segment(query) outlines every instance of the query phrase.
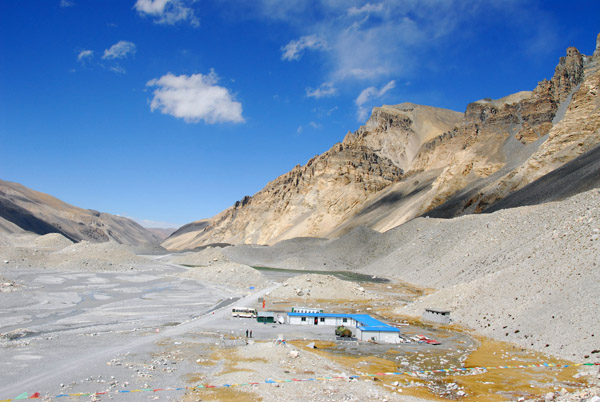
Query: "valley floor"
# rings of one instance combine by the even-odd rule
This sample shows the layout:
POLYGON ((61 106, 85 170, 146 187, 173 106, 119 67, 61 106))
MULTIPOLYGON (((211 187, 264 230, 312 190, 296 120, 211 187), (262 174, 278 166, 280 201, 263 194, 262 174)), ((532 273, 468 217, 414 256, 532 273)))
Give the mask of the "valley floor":
POLYGON ((243 275, 239 264, 227 262, 213 250, 204 267, 185 267, 168 262, 181 256, 154 257, 151 261, 116 271, 57 270, 45 268, 4 268, 0 298, 0 348, 2 359, 0 378, 0 399, 39 395, 46 400, 108 400, 131 401, 160 400, 312 401, 367 400, 394 401, 462 399, 466 400, 505 400, 543 396, 550 392, 567 397, 586 384, 576 368, 542 368, 494 370, 476 370, 463 374, 450 373, 398 375, 380 375, 385 372, 431 370, 451 367, 532 364, 542 361, 557 364, 568 362, 476 336, 459 328, 434 326, 415 321, 400 327, 406 338, 419 334, 440 340, 443 345, 435 346, 419 343, 388 345, 335 340, 332 327, 259 324, 255 320, 231 317, 231 305, 251 306, 261 310, 260 296, 267 301, 266 310, 285 311, 298 304, 319 306, 330 312, 366 312, 391 323, 405 322, 394 310, 428 291, 397 282, 348 282, 326 275, 275 274, 272 279, 285 282, 274 282, 267 277, 235 287, 216 282, 210 271, 243 275), (221 387, 191 389, 209 383, 221 387), (219 386, 258 382, 254 385, 219 386), (252 330, 252 338, 246 338, 246 330, 252 330), (322 377, 342 377, 326 381, 322 377), (306 346, 315 341, 316 349, 306 346), (286 342, 273 342, 282 337, 286 342))

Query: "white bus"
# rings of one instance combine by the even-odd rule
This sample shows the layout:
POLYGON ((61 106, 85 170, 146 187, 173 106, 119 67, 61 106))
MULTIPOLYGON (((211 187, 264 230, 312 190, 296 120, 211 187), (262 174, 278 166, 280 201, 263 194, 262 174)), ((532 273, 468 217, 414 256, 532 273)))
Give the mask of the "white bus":
POLYGON ((232 308, 232 316, 235 317, 252 318, 256 318, 257 316, 257 311, 255 308, 243 307, 236 307, 232 308))

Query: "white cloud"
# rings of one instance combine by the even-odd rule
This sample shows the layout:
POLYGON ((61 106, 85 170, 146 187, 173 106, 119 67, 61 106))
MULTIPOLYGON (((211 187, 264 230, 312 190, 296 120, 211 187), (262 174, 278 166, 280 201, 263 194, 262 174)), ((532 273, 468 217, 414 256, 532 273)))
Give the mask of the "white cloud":
MULTIPOLYGON (((193 9, 187 5, 187 2, 183 0, 137 0, 134 7, 140 15, 154 17, 154 22, 158 24, 174 25, 175 23, 186 22, 193 26, 199 26, 199 21, 195 14, 193 9)), ((189 0, 193 2, 195 0, 189 0)))
POLYGON ((146 86, 158 88, 153 91, 154 96, 150 105, 152 111, 159 109, 163 114, 167 114, 184 119, 187 123, 203 121, 210 124, 229 122, 236 123, 243 123, 242 106, 240 102, 235 101, 233 96, 227 88, 216 85, 220 79, 212 69, 208 75, 196 74, 190 76, 184 75, 176 76, 170 73, 148 82, 146 86))
POLYGON ((301 58, 302 54, 305 49, 318 50, 323 50, 327 48, 327 45, 324 39, 317 35, 314 34, 310 35, 304 36, 295 41, 291 41, 281 49, 282 51, 282 60, 286 60, 290 61, 294 60, 298 60, 301 58))
POLYGON ((306 97, 313 97, 319 99, 319 98, 328 97, 334 96, 337 92, 337 90, 334 86, 333 82, 325 82, 315 89, 309 88, 306 89, 306 97))
POLYGON ((64 7, 70 7, 74 6, 74 3, 72 1, 66 0, 61 0, 60 3, 60 7, 66 8, 64 7))
POLYGON ((365 88, 355 100, 356 105, 360 106, 374 99, 382 97, 385 93, 394 88, 396 84, 394 80, 388 82, 385 86, 380 89, 374 87, 365 88))
POLYGON ((375 100, 379 99, 389 91, 396 87, 396 83, 393 79, 380 89, 375 88, 377 87, 369 87, 363 90, 356 99, 355 103, 358 107, 357 113, 359 121, 364 121, 368 117, 368 113, 369 109, 364 105, 370 103, 375 100))
POLYGON ((319 129, 323 126, 322 125, 313 121, 309 122, 309 125, 314 129, 319 129))
POLYGON ((374 4, 368 3, 367 3, 361 7, 358 7, 354 6, 348 9, 347 11, 348 15, 352 16, 356 15, 372 13, 377 13, 383 11, 384 7, 383 3, 374 4))
POLYGON ((102 59, 117 59, 124 58, 131 54, 134 54, 136 50, 136 46, 134 43, 126 41, 120 41, 113 45, 108 49, 105 50, 102 59))
POLYGON ((114 64, 114 65, 108 67, 109 70, 118 74, 125 74, 126 72, 126 71, 122 66, 118 64, 114 64))
POLYGON ((77 57, 78 62, 85 63, 85 61, 86 61, 92 58, 94 53, 92 50, 84 50, 80 51, 77 57))

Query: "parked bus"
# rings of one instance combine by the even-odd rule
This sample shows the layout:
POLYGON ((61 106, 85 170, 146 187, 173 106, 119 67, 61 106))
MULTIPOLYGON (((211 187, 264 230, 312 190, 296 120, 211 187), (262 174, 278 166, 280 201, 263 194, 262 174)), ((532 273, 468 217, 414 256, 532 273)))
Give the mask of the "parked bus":
POLYGON ((255 308, 243 307, 236 307, 232 308, 232 316, 235 317, 252 318, 256 318, 257 316, 257 311, 255 308))

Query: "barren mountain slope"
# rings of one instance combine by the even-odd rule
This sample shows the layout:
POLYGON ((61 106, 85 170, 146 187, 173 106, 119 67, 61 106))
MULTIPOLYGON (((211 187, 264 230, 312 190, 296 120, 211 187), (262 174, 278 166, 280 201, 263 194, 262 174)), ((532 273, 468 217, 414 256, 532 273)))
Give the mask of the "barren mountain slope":
POLYGON ((270 182, 265 188, 252 197, 247 197, 233 206, 207 221, 207 225, 186 225, 163 243, 164 247, 170 249, 184 249, 215 242, 271 244, 283 239, 301 236, 326 236, 362 209, 364 205, 382 190, 402 180, 404 166, 408 166, 422 143, 453 127, 460 121, 461 114, 448 110, 410 104, 376 108, 368 122, 355 133, 348 133, 343 142, 336 145, 322 155, 316 156, 304 166, 297 166, 291 171, 270 182))
MULTIPOLYGON (((500 109, 492 104, 477 103, 469 105, 466 115, 476 119, 477 115, 486 127, 488 121, 502 119, 504 123, 499 132, 508 139, 503 143, 504 163, 488 175, 481 175, 469 185, 464 185, 465 174, 456 173, 462 169, 465 173, 477 162, 477 158, 455 158, 433 185, 437 193, 431 204, 424 206, 423 212, 430 210, 429 216, 446 218, 463 214, 482 211, 508 195, 590 150, 600 143, 600 75, 599 66, 600 51, 596 50, 593 56, 583 56, 574 48, 568 48, 566 57, 562 57, 551 80, 541 82, 528 99, 524 99, 513 105, 505 105, 500 109)), ((440 139, 440 149, 422 156, 440 161, 440 153, 451 154, 466 143, 466 138, 474 138, 467 133, 461 136, 459 131, 455 137, 446 141, 440 139)), ((476 135, 480 136, 481 130, 475 121, 474 126, 476 135)))
MULTIPOLYGON (((85 240, 93 242, 105 242, 111 240, 124 244, 133 245, 140 245, 150 243, 156 244, 160 242, 160 238, 138 224, 129 219, 101 212, 79 208, 64 202, 52 196, 29 189, 19 184, 0 180, 0 217, 24 230, 39 234, 60 233, 74 241, 85 240)), ((0 225, 0 229, 8 231, 8 225, 0 225)))

